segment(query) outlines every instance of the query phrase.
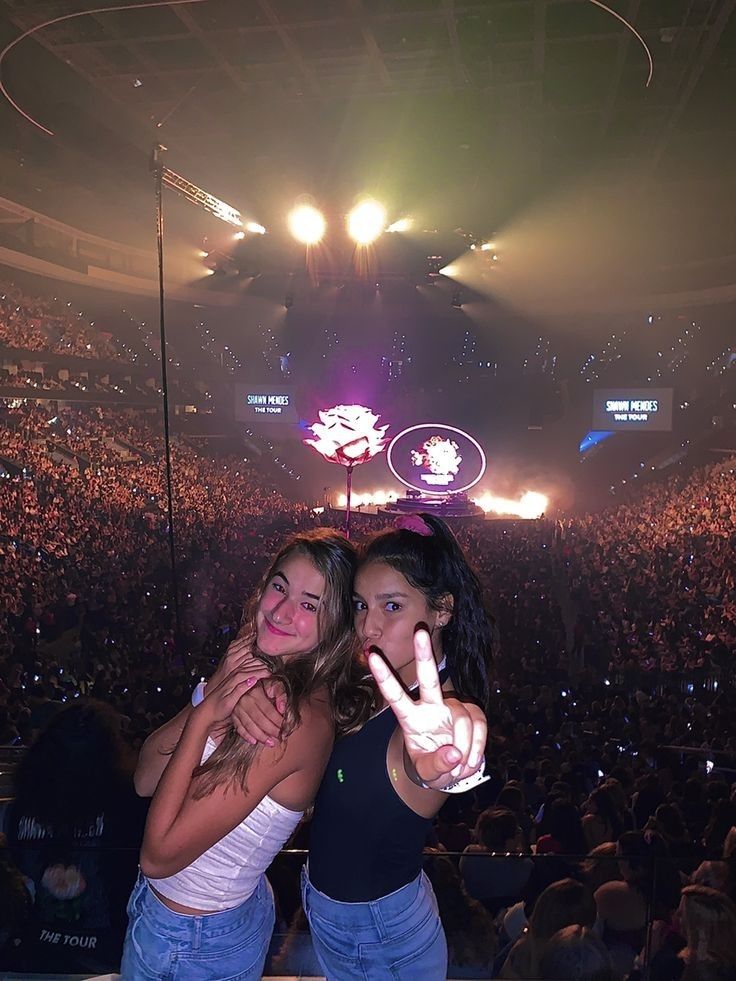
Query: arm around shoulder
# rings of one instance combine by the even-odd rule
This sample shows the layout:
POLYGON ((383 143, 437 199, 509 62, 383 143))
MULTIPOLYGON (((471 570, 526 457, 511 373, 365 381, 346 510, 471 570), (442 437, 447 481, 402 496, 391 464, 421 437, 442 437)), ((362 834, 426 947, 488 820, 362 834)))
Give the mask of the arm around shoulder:
POLYGON ((176 715, 148 737, 141 748, 134 776, 134 784, 137 794, 142 797, 152 797, 167 766, 192 710, 192 705, 188 704, 176 715))
POLYGON ((276 747, 258 747, 243 786, 232 781, 219 785, 205 796, 196 796, 201 777, 192 777, 192 772, 200 759, 208 724, 203 711, 205 704, 192 711, 171 762, 165 773, 152 803, 141 853, 141 866, 145 874, 155 878, 170 876, 186 867, 244 820, 266 796, 272 796, 281 805, 293 810, 302 810, 311 804, 328 760, 334 737, 334 723, 327 704, 314 699, 301 709, 301 723, 276 747))

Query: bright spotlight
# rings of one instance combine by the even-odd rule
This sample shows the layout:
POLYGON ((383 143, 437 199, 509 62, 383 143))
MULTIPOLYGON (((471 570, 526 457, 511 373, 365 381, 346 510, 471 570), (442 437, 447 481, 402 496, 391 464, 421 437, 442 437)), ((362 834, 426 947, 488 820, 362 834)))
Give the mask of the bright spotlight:
POLYGON ((241 230, 234 234, 234 239, 237 240, 243 240, 245 236, 245 232, 241 230))
POLYGON ((495 247, 494 243, 490 242, 484 242, 481 246, 481 251, 492 251, 495 247))
POLYGON ((288 220, 289 229, 294 238, 306 245, 312 245, 318 243, 323 237, 326 226, 324 217, 317 209, 310 205, 304 204, 294 208, 289 215, 288 220))
POLYGON ((458 271, 458 267, 451 263, 439 269, 440 274, 449 278, 452 278, 457 275, 458 271))
POLYGON ((265 227, 260 224, 256 222, 251 221, 246 223, 246 230, 254 234, 258 234, 262 235, 266 233, 265 227))
POLYGON ((409 231, 412 226, 412 220, 406 217, 398 220, 389 225, 386 231, 390 233, 399 233, 409 231))
POLYGON ((377 239, 385 229, 386 223, 386 212, 382 205, 372 200, 365 200, 352 209, 348 216, 347 223, 349 236, 359 245, 368 245, 377 239))

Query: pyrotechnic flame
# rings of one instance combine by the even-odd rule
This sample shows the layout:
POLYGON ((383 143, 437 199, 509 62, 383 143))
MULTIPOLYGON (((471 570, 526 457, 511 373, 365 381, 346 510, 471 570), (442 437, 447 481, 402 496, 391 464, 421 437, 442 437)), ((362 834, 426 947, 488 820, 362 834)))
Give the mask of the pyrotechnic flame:
POLYGON ((537 518, 546 512, 549 502, 546 496, 537 492, 527 491, 517 500, 494 496, 487 492, 472 501, 486 513, 492 513, 502 515, 513 515, 527 519, 537 518))

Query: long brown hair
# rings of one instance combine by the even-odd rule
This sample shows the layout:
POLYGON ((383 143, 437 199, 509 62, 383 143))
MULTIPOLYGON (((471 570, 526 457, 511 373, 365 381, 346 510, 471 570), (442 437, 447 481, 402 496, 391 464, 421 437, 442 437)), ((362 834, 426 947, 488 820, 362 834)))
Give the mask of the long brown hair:
POLYGON ((545 888, 537 899, 530 917, 528 938, 530 958, 532 968, 531 977, 539 976, 540 959, 547 943, 556 932, 572 924, 592 927, 596 917, 595 901, 591 890, 584 884, 570 878, 566 878, 558 881, 545 888))
MULTIPOLYGON (((326 689, 338 731, 351 727, 369 715, 372 699, 372 688, 358 683, 359 673, 355 660, 356 646, 353 625, 352 585, 356 566, 355 549, 343 535, 330 529, 320 528, 293 536, 281 548, 246 607, 241 635, 251 638, 253 654, 272 668, 272 679, 283 683, 286 699, 283 734, 288 736, 300 722, 300 704, 317 690, 326 689), (255 615, 267 586, 284 561, 295 555, 305 556, 324 577, 324 586, 318 610, 318 643, 313 650, 283 658, 266 655, 256 648, 255 615)), ((231 724, 217 748, 205 762, 194 771, 194 776, 201 778, 195 793, 196 798, 204 797, 223 783, 244 787, 248 771, 259 748, 244 742, 231 724)))

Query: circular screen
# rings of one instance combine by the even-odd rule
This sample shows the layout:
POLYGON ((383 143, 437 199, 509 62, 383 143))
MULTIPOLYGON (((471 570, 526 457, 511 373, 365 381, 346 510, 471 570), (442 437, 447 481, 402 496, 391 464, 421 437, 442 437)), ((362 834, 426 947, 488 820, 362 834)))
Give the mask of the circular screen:
POLYGON ((433 423, 409 427, 394 437, 387 450, 387 460, 392 473, 403 484, 424 494, 445 494, 466 491, 481 479, 486 469, 486 457, 480 444, 466 432, 448 425, 433 423))

